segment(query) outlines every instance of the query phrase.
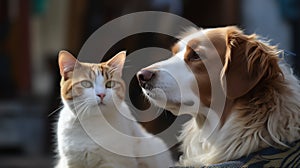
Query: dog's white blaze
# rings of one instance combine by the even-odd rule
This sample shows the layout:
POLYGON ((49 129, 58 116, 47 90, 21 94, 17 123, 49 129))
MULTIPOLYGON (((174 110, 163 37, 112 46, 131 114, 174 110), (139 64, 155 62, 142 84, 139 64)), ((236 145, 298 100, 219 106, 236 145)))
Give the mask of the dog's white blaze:
POLYGON ((197 86, 196 80, 192 72, 184 61, 184 55, 186 51, 186 46, 182 50, 172 57, 168 59, 154 64, 145 69, 150 69, 156 71, 157 75, 155 81, 154 88, 160 88, 158 89, 154 89, 150 91, 143 89, 144 93, 154 94, 156 97, 154 100, 150 95, 149 99, 157 105, 167 109, 178 115, 179 113, 182 114, 188 112, 193 115, 197 114, 199 110, 199 102, 200 104, 199 96, 192 91, 192 85, 197 86), (181 104, 181 107, 173 107, 172 103, 177 104, 181 104), (166 100, 172 104, 167 104, 167 107, 164 107, 166 100), (188 101, 187 105, 183 105, 188 101))
POLYGON ((179 52, 175 55, 177 56, 183 60, 184 60, 184 54, 186 51, 186 42, 181 40, 181 41, 178 42, 179 48, 179 52))

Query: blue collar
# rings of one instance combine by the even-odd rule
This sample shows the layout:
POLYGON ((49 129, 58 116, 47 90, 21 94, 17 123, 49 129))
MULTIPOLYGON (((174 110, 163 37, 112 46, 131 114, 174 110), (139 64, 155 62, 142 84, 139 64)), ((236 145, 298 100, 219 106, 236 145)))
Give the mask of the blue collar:
POLYGON ((298 140, 288 146, 292 146, 289 148, 284 148, 280 149, 272 147, 266 148, 256 152, 250 154, 250 155, 240 158, 236 160, 226 162, 209 166, 206 167, 211 168, 235 168, 246 167, 250 168, 265 167, 285 167, 283 168, 289 167, 293 168, 296 167, 300 167, 300 140, 298 140))

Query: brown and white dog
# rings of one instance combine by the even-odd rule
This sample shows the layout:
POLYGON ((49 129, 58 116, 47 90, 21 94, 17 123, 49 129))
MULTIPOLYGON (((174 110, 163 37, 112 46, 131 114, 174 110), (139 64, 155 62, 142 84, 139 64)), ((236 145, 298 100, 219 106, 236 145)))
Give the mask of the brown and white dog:
POLYGON ((279 56, 282 52, 276 47, 260 40, 256 34, 246 35, 238 28, 233 26, 218 28, 204 29, 198 30, 192 29, 184 33, 172 49, 173 57, 149 66, 139 71, 137 77, 144 93, 149 100, 158 106, 166 109, 177 115, 187 113, 193 116, 191 120, 186 123, 179 138, 182 142, 182 150, 183 154, 180 158, 179 164, 185 166, 200 166, 214 164, 236 159, 269 146, 281 147, 300 139, 300 88, 299 83, 292 71, 288 66, 281 62, 279 56))

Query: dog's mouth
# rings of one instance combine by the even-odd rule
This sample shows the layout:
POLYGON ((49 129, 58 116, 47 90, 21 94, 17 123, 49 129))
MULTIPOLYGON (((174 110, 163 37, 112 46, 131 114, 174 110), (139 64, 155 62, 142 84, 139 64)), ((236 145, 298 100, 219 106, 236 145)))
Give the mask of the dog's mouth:
POLYGON ((140 86, 144 89, 148 91, 150 91, 155 88, 154 87, 152 84, 148 83, 141 83, 140 81, 140 86))
POLYGON ((148 90, 152 90, 153 89, 153 85, 152 83, 156 75, 155 72, 148 70, 142 70, 137 73, 137 78, 140 86, 143 88, 148 90))
POLYGON ((147 85, 143 87, 142 88, 144 95, 152 102, 153 102, 163 108, 170 107, 174 108, 175 107, 173 106, 178 107, 182 105, 188 106, 192 106, 195 104, 194 100, 190 99, 184 99, 186 100, 178 99, 173 98, 175 97, 170 96, 170 92, 169 88, 157 86, 154 86, 149 84, 147 87, 147 85), (164 106, 161 105, 163 104, 164 106))
POLYGON ((173 97, 171 95, 172 90, 175 90, 175 88, 170 87, 166 82, 162 82, 162 81, 156 71, 152 70, 151 70, 146 69, 142 70, 137 73, 137 77, 139 84, 147 98, 151 101, 157 104, 173 103, 173 97), (163 102, 165 103, 160 103, 163 102))
POLYGON ((180 107, 180 102, 175 101, 169 98, 167 94, 162 88, 156 87, 152 87, 150 90, 143 88, 143 92, 149 101, 153 103, 157 106, 171 111, 178 111, 180 107))
POLYGON ((166 94, 164 90, 158 87, 155 87, 152 85, 147 84, 146 86, 142 87, 143 93, 148 97, 155 100, 162 100, 166 101, 167 99, 166 94))
POLYGON ((177 115, 181 108, 194 107, 197 103, 194 98, 185 95, 191 95, 186 93, 182 92, 184 87, 180 85, 176 79, 171 75, 164 72, 160 70, 160 71, 151 70, 147 69, 148 70, 142 70, 137 73, 137 76, 139 84, 142 89, 142 91, 147 99, 152 103, 153 103, 157 106, 168 110, 172 112, 173 114, 177 115))
POLYGON ((158 99, 158 93, 163 92, 160 88, 154 85, 154 79, 155 73, 151 72, 153 71, 146 70, 142 70, 137 73, 138 82, 143 91, 143 92, 146 96, 151 98, 154 99, 158 99))
POLYGON ((143 92, 146 97, 149 97, 153 99, 157 99, 157 95, 156 93, 157 89, 160 89, 156 87, 155 88, 153 84, 140 81, 139 80, 139 84, 142 89, 143 92))

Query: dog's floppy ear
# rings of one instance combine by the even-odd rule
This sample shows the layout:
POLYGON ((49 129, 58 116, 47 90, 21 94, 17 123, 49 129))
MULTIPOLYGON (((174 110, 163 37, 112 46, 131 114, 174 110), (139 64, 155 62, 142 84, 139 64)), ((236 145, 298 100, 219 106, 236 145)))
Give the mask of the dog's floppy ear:
POLYGON ((256 34, 249 35, 245 35, 241 30, 236 27, 228 27, 226 41, 226 52, 225 57, 224 66, 221 73, 221 81, 223 89, 229 99, 234 99, 242 96, 249 92, 263 78, 271 78, 272 76, 282 74, 282 73, 278 65, 278 56, 279 52, 275 46, 270 46, 258 40, 256 34))

